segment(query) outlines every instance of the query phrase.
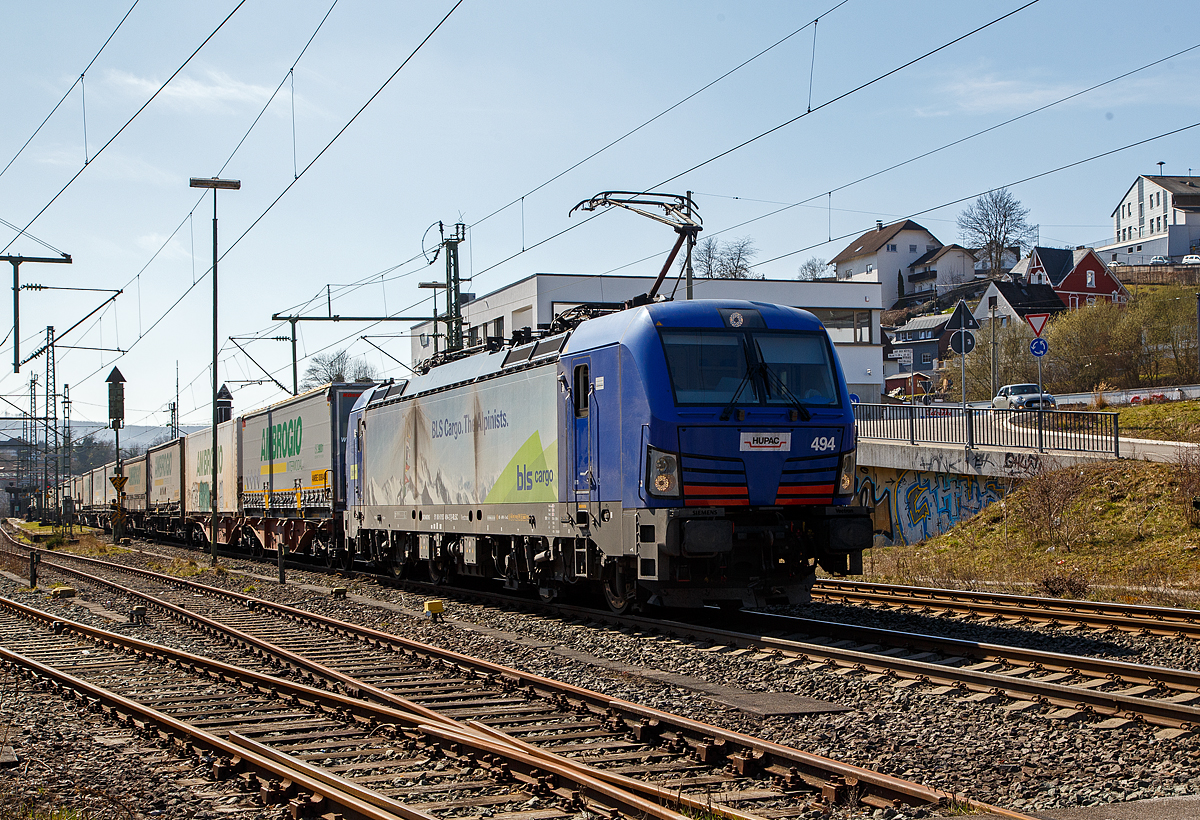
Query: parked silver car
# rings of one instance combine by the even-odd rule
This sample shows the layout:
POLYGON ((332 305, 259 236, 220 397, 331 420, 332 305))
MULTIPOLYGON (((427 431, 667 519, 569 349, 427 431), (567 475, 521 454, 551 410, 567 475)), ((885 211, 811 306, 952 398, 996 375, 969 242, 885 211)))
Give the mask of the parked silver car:
POLYGON ((1039 392, 1038 385, 1026 383, 1002 386, 992 401, 992 407, 998 409, 1011 409, 1015 410, 1032 409, 1052 410, 1056 408, 1056 400, 1050 393, 1039 392))

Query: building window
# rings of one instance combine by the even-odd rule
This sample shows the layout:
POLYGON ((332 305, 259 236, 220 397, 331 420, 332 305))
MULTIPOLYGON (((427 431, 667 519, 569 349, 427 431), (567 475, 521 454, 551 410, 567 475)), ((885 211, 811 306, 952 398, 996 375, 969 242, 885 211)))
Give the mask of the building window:
POLYGON ((866 272, 870 273, 873 269, 873 264, 867 264, 866 267, 866 272))
POLYGON ((1096 304, 1096 296, 1087 296, 1086 301, 1087 305, 1092 306, 1096 304))
POLYGON ((1091 288, 1095 286, 1095 272, 1088 270, 1087 273, 1087 287, 1091 288))
POLYGON ((887 244, 886 248, 888 252, 897 252, 897 245, 895 244, 887 244))
POLYGON ((823 323, 833 342, 837 344, 870 344, 872 340, 871 321, 871 312, 867 310, 833 309, 810 309, 823 323))
POLYGON ((1139 252, 1142 251, 1142 245, 1140 244, 1136 246, 1136 250, 1139 252))
POLYGON ((916 253, 917 251, 917 245, 913 244, 909 244, 909 253, 916 253))
POLYGON ((922 353, 921 360, 923 365, 928 365, 932 363, 932 353, 922 353))

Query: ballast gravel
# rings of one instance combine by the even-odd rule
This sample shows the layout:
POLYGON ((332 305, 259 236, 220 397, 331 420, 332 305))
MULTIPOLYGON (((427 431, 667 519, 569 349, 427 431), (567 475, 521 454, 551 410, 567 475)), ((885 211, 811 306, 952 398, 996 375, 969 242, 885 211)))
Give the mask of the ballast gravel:
MULTIPOLYGON (((1005 702, 977 702, 864 680, 861 676, 780 665, 777 660, 727 652, 657 634, 631 632, 588 621, 573 622, 448 600, 448 622, 437 624, 419 616, 426 597, 379 585, 367 578, 332 579, 327 575, 288 569, 289 586, 276 586, 271 567, 235 560, 223 562, 226 571, 199 574, 195 580, 305 608, 604 693, 1015 810, 1034 814, 1152 798, 1200 795, 1200 735, 1159 738, 1155 727, 1099 728, 1094 721, 1052 719, 1052 707, 1021 712, 1004 710, 1005 702), (704 682, 760 692, 784 692, 850 707, 847 712, 759 718, 715 703, 699 692, 614 669, 640 667, 685 675, 704 682), (350 598, 331 598, 326 591, 334 584, 349 587, 350 598), (570 658, 555 651, 557 646, 571 649, 570 658), (371 607, 368 598, 390 608, 371 607)), ((1200 648, 1190 642, 1132 634, 1035 627, 1000 627, 959 620, 835 605, 811 605, 788 614, 1077 654, 1087 654, 1189 669, 1200 669, 1200 648)), ((133 552, 108 559, 161 570, 162 560, 133 552)), ((209 655, 202 640, 180 634, 169 642, 209 655)), ((177 554, 204 567, 207 558, 179 549, 177 554)), ((69 615, 77 620, 104 619, 87 611, 69 615)), ((153 545, 154 553, 175 555, 175 548, 153 545)), ((873 816, 894 818, 918 816, 875 812, 873 816)))

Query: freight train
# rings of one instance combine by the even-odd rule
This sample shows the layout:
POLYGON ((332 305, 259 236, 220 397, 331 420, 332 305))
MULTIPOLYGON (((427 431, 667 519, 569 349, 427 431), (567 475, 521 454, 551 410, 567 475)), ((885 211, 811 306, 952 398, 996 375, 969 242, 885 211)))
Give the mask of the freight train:
MULTIPOLYGON (((814 315, 796 308, 746 301, 655 302, 617 311, 577 310, 538 334, 523 332, 427 363, 410 379, 377 384, 334 384, 232 420, 218 427, 218 543, 254 554, 282 550, 316 561, 443 583, 465 578, 486 579, 551 598, 577 599, 596 589, 616 612, 647 607, 754 606, 807 601, 817 565, 833 574, 857 574, 872 534, 870 511, 854 504, 855 427, 846 381, 828 335, 814 315)), ((209 430, 164 445, 125 465, 127 525, 135 532, 173 535, 204 546, 209 532, 212 441, 209 430)), ((105 526, 112 512, 111 465, 71 481, 70 491, 87 523, 105 526)))

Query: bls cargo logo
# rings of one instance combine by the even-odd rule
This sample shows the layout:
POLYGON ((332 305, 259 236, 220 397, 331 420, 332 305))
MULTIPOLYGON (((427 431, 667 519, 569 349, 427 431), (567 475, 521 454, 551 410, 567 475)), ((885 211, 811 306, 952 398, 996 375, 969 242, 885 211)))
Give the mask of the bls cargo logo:
POLYGON ((531 470, 525 465, 517 465, 517 491, 528 491, 533 489, 535 484, 552 485, 554 478, 554 471, 551 469, 531 470))
POLYGON ((791 450, 791 432, 757 432, 741 431, 740 451, 769 451, 786 452, 791 450))

